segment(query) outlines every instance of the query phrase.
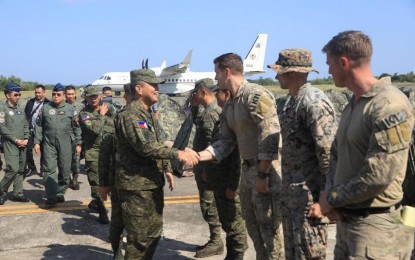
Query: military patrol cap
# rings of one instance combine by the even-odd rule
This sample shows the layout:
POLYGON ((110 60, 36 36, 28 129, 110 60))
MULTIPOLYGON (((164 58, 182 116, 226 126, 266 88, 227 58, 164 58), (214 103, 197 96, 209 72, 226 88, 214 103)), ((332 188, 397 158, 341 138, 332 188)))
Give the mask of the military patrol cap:
POLYGON ((62 84, 58 83, 54 86, 53 91, 55 92, 64 91, 65 89, 65 88, 62 84))
POLYGON ((195 88, 193 89, 193 93, 194 93, 200 89, 202 88, 206 88, 213 92, 215 92, 219 90, 219 89, 216 83, 210 78, 203 78, 205 79, 198 80, 195 84, 195 88))
POLYGON ((83 94, 83 95, 87 97, 90 96, 96 95, 100 95, 101 93, 97 88, 93 86, 88 86, 90 87, 85 88, 83 94))
POLYGON ((279 54, 278 60, 273 64, 266 66, 272 69, 276 72, 281 74, 289 72, 296 72, 305 73, 314 72, 318 73, 318 71, 312 68, 312 64, 311 53, 309 50, 300 48, 296 48, 292 49, 288 49, 282 50, 279 54))
POLYGON ((18 84, 11 82, 9 83, 7 83, 5 87, 5 92, 9 93, 12 92, 20 92, 21 88, 18 84))
POLYGON ((154 71, 150 69, 140 69, 138 70, 134 70, 130 72, 130 81, 133 87, 134 86, 140 81, 143 81, 150 84, 161 84, 165 82, 166 81, 156 76, 154 71))

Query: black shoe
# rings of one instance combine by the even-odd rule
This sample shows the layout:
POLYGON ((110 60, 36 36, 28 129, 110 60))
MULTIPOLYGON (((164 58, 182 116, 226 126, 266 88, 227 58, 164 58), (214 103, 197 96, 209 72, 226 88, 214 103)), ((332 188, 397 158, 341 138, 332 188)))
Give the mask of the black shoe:
POLYGON ((4 196, 0 196, 0 205, 4 205, 5 201, 5 197, 4 196))
POLYGON ((58 203, 65 202, 65 197, 62 195, 58 195, 57 197, 57 201, 58 203))
POLYGON ((23 196, 16 196, 14 195, 10 197, 10 200, 16 202, 21 202, 25 203, 30 201, 29 199, 22 195, 23 196))
POLYGON ((56 199, 48 198, 45 203, 46 206, 50 206, 51 207, 56 205, 57 204, 57 200, 56 199))
POLYGON ((98 212, 99 212, 99 208, 97 200, 93 199, 95 200, 90 200, 92 201, 88 204, 88 208, 93 211, 98 212))

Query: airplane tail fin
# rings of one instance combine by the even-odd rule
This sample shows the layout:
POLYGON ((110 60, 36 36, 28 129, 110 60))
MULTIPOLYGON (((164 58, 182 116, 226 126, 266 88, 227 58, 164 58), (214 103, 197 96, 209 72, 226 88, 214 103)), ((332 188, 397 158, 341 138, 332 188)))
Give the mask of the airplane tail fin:
POLYGON ((190 63, 192 56, 192 50, 190 50, 184 59, 181 63, 181 65, 187 65, 187 67, 190 63))
POLYGON ((244 61, 243 60, 244 68, 244 74, 247 75, 257 74, 266 72, 263 68, 264 64, 267 41, 268 34, 259 34, 256 40, 252 46, 244 61))

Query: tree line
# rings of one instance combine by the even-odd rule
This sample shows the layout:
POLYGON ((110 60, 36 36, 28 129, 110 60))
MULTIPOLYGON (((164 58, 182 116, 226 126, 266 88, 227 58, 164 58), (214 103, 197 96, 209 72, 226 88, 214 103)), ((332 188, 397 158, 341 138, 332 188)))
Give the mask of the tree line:
MULTIPOLYGON (((20 85, 23 91, 28 90, 34 90, 35 86, 42 83, 30 81, 23 81, 19 78, 15 76, 5 77, 0 74, 0 90, 3 91, 5 86, 8 82, 12 82, 16 83, 20 85)), ((392 82, 397 82, 401 83, 404 82, 415 83, 415 75, 412 71, 406 74, 402 74, 394 73, 395 74, 382 73, 379 78, 387 76, 391 77, 392 82)), ((280 84, 274 79, 272 78, 265 78, 261 77, 258 79, 249 79, 248 82, 259 84, 265 86, 276 86, 280 84)), ((325 78, 318 78, 308 81, 314 85, 330 85, 334 84, 332 77, 329 76, 325 78)), ((46 89, 53 89, 54 85, 47 84, 43 84, 46 89)))

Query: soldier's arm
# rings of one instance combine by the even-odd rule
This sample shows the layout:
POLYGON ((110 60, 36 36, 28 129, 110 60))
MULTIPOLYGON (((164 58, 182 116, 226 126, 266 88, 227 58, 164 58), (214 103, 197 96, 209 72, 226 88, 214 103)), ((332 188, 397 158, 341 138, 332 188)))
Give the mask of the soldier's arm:
MULTIPOLYGON (((318 100, 309 104, 306 111, 306 116, 307 128, 309 129, 315 145, 315 154, 319 162, 320 180, 319 186, 321 191, 325 191, 326 177, 329 169, 330 157, 330 152, 331 146, 335 136, 337 130, 336 121, 336 117, 335 112, 331 104, 324 100, 318 100)), ((318 202, 319 197, 313 198, 314 202, 318 202)), ((319 196, 319 193, 314 195, 319 196)))
MULTIPOLYGON (((372 199, 385 190, 392 182, 396 181, 397 174, 402 170, 402 158, 406 158, 411 137, 414 121, 412 107, 401 104, 397 101, 393 103, 376 105, 371 112, 367 123, 370 124, 372 130, 369 142, 369 147, 366 155, 365 162, 358 175, 344 184, 334 187, 328 197, 329 203, 336 208, 354 204, 372 199), (392 117, 396 118, 393 123, 389 124, 383 123, 392 117)), ((396 100, 401 100, 397 97, 396 100)))
POLYGON ((219 134, 220 138, 214 142, 203 151, 200 153, 202 161, 214 160, 218 163, 228 156, 234 149, 237 144, 236 134, 230 129, 226 119, 225 112, 226 106, 221 117, 220 115, 220 120, 219 134))
POLYGON ((258 129, 258 141, 259 147, 258 160, 270 161, 278 159, 278 150, 280 127, 275 100, 275 98, 269 93, 261 89, 258 89, 251 93, 248 98, 249 110, 252 119, 257 123, 258 129))
POLYGON ((40 111, 36 120, 36 123, 34 129, 34 144, 39 144, 42 142, 43 138, 43 115, 44 107, 43 105, 40 111))
POLYGON ((24 139, 28 140, 30 136, 29 125, 28 121, 26 120, 24 120, 24 139))
POLYGON ((173 148, 168 148, 164 146, 162 142, 158 142, 152 137, 153 133, 148 129, 148 125, 143 118, 138 117, 134 115, 128 114, 130 115, 125 114, 124 116, 119 119, 122 121, 123 130, 122 128, 123 133, 128 139, 137 153, 144 157, 148 158, 157 159, 178 159, 178 154, 177 149, 173 148))
POLYGON ((72 131, 74 138, 73 142, 77 145, 82 145, 82 131, 79 122, 79 117, 76 108, 73 108, 73 112, 72 110, 73 115, 71 123, 72 131))
POLYGON ((93 135, 97 135, 101 132, 107 121, 107 117, 104 115, 99 114, 95 115, 91 114, 93 113, 88 113, 82 110, 79 114, 79 124, 82 130, 83 131, 93 135))

